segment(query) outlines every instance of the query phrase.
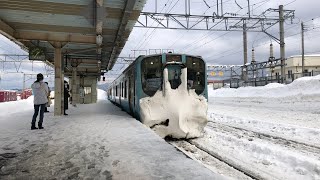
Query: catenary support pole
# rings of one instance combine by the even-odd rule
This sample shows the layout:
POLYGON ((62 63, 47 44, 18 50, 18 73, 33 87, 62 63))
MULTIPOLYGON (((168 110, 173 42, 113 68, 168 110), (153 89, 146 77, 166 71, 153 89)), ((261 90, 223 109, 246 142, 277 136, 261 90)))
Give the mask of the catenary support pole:
POLYGON ((284 33, 284 16, 283 5, 280 5, 279 8, 279 19, 280 35, 280 50, 281 66, 281 82, 284 83, 285 83, 285 50, 284 33))
MULTIPOLYGON (((248 61, 247 46, 247 31, 246 24, 244 21, 243 26, 243 52, 244 64, 243 64, 245 68, 245 64, 246 65, 248 61)), ((243 78, 244 79, 242 80, 247 81, 247 69, 244 70, 244 68, 242 72, 243 78)))
POLYGON ((304 48, 304 25, 302 21, 301 26, 301 33, 302 47, 302 76, 304 76, 305 68, 305 64, 304 59, 305 61, 304 55, 305 57, 304 48))

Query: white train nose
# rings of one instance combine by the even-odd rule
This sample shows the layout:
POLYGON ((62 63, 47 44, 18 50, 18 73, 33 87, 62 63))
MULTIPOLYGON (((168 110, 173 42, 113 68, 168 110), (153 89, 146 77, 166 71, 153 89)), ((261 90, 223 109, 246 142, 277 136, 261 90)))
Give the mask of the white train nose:
POLYGON ((205 98, 201 94, 200 96, 196 94, 194 89, 192 90, 188 90, 187 85, 187 68, 181 69, 181 83, 177 89, 173 89, 169 81, 168 76, 168 70, 169 69, 165 68, 163 74, 163 90, 157 92, 154 96, 150 97, 142 98, 140 102, 141 122, 150 127, 156 131, 162 138, 169 136, 175 138, 193 138, 198 137, 202 135, 203 130, 207 123, 207 102, 205 98))

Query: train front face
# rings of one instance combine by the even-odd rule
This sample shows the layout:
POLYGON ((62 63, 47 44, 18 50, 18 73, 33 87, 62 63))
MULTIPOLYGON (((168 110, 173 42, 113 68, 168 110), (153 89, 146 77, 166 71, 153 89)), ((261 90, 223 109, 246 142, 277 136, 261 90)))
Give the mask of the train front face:
POLYGON ((147 56, 140 60, 140 66, 137 72, 141 76, 138 77, 137 88, 140 84, 141 90, 137 92, 138 99, 140 99, 138 107, 139 107, 139 115, 142 122, 150 127, 153 127, 162 137, 171 136, 177 138, 190 138, 200 136, 203 129, 207 122, 206 116, 207 114, 207 89, 206 66, 204 60, 200 57, 181 54, 168 54, 147 56))

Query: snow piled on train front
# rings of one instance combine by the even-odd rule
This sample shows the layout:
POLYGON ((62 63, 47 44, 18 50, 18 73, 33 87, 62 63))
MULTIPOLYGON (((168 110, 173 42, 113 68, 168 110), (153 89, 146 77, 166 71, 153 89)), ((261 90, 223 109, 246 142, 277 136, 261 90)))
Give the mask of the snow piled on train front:
POLYGON ((142 123, 150 127, 158 134, 162 137, 185 138, 193 138, 202 136, 204 128, 207 123, 207 101, 205 97, 201 95, 197 95, 194 89, 187 90, 187 68, 182 69, 181 81, 181 85, 176 89, 172 89, 168 80, 168 70, 164 68, 164 74, 163 91, 157 91, 155 95, 151 97, 145 97, 140 100, 140 105, 141 119, 142 123))

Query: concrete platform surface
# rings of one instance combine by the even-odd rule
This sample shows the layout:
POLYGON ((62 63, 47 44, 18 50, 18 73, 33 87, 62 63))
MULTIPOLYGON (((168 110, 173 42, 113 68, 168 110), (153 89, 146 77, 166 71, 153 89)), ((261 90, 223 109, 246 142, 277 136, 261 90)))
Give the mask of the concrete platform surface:
POLYGON ((69 116, 53 117, 53 107, 49 108, 50 112, 45 114, 44 124, 45 130, 30 130, 30 124, 33 111, 32 109, 6 116, 0 116, 0 179, 112 179, 144 179, 148 180, 153 179, 224 179, 222 176, 218 175, 207 169, 202 165, 188 158, 183 154, 167 143, 151 130, 106 100, 101 100, 97 104, 83 105, 78 105, 78 107, 72 107, 68 110, 69 116))

